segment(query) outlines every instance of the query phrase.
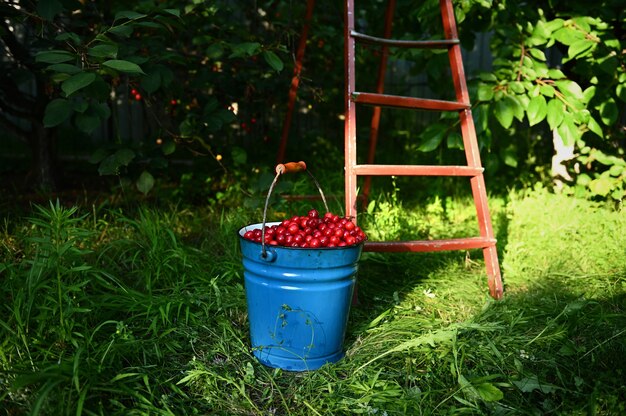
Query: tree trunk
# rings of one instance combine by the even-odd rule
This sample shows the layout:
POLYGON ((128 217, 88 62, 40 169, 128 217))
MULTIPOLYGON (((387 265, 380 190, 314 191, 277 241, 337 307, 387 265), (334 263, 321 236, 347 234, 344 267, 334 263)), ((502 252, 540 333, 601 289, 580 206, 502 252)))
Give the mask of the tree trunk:
POLYGON ((56 157, 56 143, 54 131, 44 128, 42 124, 38 123, 33 126, 32 134, 29 138, 32 159, 31 162, 31 170, 29 174, 28 183, 34 189, 45 192, 51 192, 56 191, 58 183, 56 157))
POLYGON ((553 131, 553 136, 554 154, 552 158, 551 174, 556 191, 561 191, 566 183, 572 183, 573 179, 567 169, 566 162, 575 158, 575 144, 565 145, 556 128, 553 131))

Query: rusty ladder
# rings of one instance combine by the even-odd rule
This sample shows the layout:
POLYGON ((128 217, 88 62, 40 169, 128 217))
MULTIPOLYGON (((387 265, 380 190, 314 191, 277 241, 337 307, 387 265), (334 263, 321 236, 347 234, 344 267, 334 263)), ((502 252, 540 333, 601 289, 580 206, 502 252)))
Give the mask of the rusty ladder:
POLYGON ((372 252, 425 252, 452 250, 483 249, 490 294, 494 299, 500 299, 504 293, 496 248, 496 242, 491 222, 483 173, 467 87, 453 8, 450 0, 439 0, 445 39, 424 41, 394 40, 390 38, 392 16, 396 0, 389 0, 386 16, 385 37, 376 37, 357 32, 355 28, 355 17, 354 0, 346 0, 344 29, 345 51, 344 55, 346 80, 345 85, 345 196, 346 216, 357 218, 357 177, 366 176, 366 197, 369 190, 368 176, 449 176, 469 178, 479 225, 480 236, 474 237, 421 241, 386 241, 366 243, 364 250, 372 252), (452 112, 459 114, 467 165, 463 166, 421 165, 382 165, 373 163, 381 107, 452 112), (442 49, 447 50, 456 97, 455 101, 427 99, 384 94, 382 88, 389 47, 400 48, 442 49), (381 60, 376 93, 356 91, 355 78, 355 50, 357 42, 381 47, 381 60), (357 104, 374 105, 368 164, 357 164, 356 110, 357 104))

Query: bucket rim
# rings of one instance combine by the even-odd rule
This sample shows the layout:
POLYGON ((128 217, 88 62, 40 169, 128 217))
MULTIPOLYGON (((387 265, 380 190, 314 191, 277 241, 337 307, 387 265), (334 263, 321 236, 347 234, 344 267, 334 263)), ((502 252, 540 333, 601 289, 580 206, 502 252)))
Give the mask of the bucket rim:
MULTIPOLYGON (((295 247, 275 245, 270 246, 266 245, 266 247, 274 249, 297 250, 303 250, 307 251, 316 250, 326 250, 335 251, 352 249, 359 248, 363 247, 365 243, 368 239, 366 235, 365 239, 358 243, 350 245, 343 246, 327 247, 295 247)), ((261 248, 264 246, 259 242, 254 241, 250 240, 244 238, 242 231, 249 227, 258 226, 255 228, 260 228, 264 225, 261 221, 260 223, 251 223, 244 226, 239 229, 237 233, 240 240, 241 241, 251 244, 256 245, 261 248)), ((264 226, 268 226, 280 224, 283 221, 276 221, 272 222, 266 222, 264 226)))

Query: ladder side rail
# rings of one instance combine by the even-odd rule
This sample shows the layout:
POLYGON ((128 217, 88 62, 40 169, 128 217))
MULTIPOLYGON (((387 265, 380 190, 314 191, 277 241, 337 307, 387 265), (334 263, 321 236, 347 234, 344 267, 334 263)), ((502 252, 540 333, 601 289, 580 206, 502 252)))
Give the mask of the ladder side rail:
MULTIPOLYGON (((484 176, 481 174, 470 179, 471 187, 476 209, 479 228, 481 236, 488 239, 495 239, 494 233, 488 206, 486 187, 484 180, 484 176)), ((459 112, 464 147, 468 166, 482 167, 471 109, 468 108, 459 112)), ((451 47, 448 52, 457 101, 471 105, 464 72, 460 44, 451 47)), ((495 243, 483 249, 483 253, 488 277, 488 284, 491 296, 499 300, 503 295, 503 289, 496 247, 495 243)), ((458 39, 458 33, 451 0, 440 0, 440 5, 445 35, 446 39, 458 39)))
MULTIPOLYGON (((370 126, 369 146, 367 160, 367 164, 373 164, 375 159, 375 153, 377 145, 382 108, 374 105, 370 126)), ((384 93, 385 85, 385 78, 389 55, 389 45, 383 44, 381 48, 381 54, 377 76, 376 93, 380 94, 384 93)), ((387 7, 385 13, 385 21, 383 34, 384 38, 390 38, 392 33, 393 20, 396 4, 396 0, 388 0, 387 7)), ((362 193, 362 197, 361 203, 363 208, 367 207, 371 187, 372 177, 368 175, 364 178, 362 193)), ((354 30, 350 33, 354 36, 354 30)))
POLYGON ((355 63, 356 59, 355 52, 355 39, 350 35, 355 23, 354 8, 354 0, 347 0, 345 4, 344 29, 344 51, 345 73, 345 92, 344 149, 345 167, 344 165, 345 185, 345 204, 346 210, 345 215, 354 219, 355 223, 357 216, 357 176, 354 170, 357 163, 356 134, 356 105, 352 99, 352 94, 355 89, 355 63))

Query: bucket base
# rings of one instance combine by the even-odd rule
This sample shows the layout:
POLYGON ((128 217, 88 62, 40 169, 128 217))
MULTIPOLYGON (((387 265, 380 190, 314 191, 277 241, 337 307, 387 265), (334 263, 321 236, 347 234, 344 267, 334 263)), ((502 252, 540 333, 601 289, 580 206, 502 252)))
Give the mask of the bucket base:
POLYGON ((345 355, 343 351, 327 356, 308 359, 296 357, 291 358, 273 355, 271 353, 271 349, 267 350, 254 350, 253 353, 260 363, 266 366, 274 368, 279 368, 284 370, 297 372, 302 371, 309 371, 318 369, 327 363, 334 363, 340 360, 345 355))

